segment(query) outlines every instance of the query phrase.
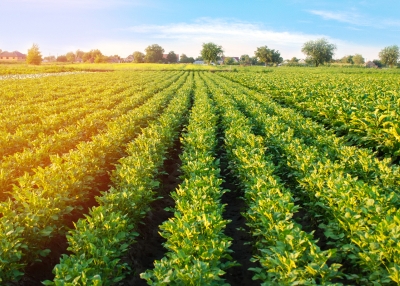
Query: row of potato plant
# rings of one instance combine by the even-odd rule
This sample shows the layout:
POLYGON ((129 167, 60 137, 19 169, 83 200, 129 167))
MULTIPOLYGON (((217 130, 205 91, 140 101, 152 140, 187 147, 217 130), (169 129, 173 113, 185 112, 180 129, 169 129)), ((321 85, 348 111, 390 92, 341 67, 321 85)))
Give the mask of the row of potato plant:
MULTIPOLYGON (((138 84, 132 86, 132 84, 125 83, 115 88, 109 88, 100 93, 81 94, 77 99, 71 93, 66 96, 70 101, 63 104, 55 109, 50 108, 54 102, 50 101, 44 104, 45 108, 43 106, 37 107, 29 106, 22 111, 29 114, 29 116, 37 116, 36 122, 23 123, 19 122, 19 124, 11 133, 6 130, 0 132, 0 158, 7 155, 22 151, 25 148, 29 148, 33 146, 41 145, 43 139, 45 140, 49 135, 69 128, 91 113, 105 109, 112 109, 118 104, 130 93, 134 93, 141 88, 138 84), (43 111, 48 109, 51 113, 46 116, 43 111)), ((0 120, 0 128, 7 129, 7 121, 0 120)), ((153 79, 149 76, 148 82, 153 79)), ((10 118, 4 114, 5 118, 10 118)))
POLYGON ((249 270, 255 271, 254 279, 260 279, 264 285, 333 285, 332 280, 341 277, 340 264, 331 263, 336 251, 335 248, 323 251, 318 247, 312 235, 302 231, 301 226, 291 219, 298 209, 290 190, 286 189, 278 176, 270 155, 266 153, 263 138, 252 133, 252 124, 237 108, 229 93, 218 87, 208 79, 207 81, 219 108, 224 129, 225 148, 229 159, 229 167, 237 177, 244 191, 244 197, 247 204, 247 210, 243 214, 255 240, 255 247, 257 251, 253 258, 254 262, 258 261, 261 267, 257 267, 249 270))
POLYGON ((225 208, 221 203, 221 197, 226 190, 221 189, 222 180, 220 176, 219 162, 216 158, 217 136, 217 127, 218 117, 215 113, 215 109, 208 95, 207 90, 196 73, 196 87, 194 97, 194 105, 191 111, 186 133, 182 137, 183 152, 181 156, 182 164, 181 168, 183 182, 170 196, 175 200, 174 217, 165 222, 160 226, 161 234, 166 240, 164 246, 168 251, 162 259, 154 262, 154 269, 141 274, 141 278, 146 279, 149 285, 225 285, 224 279, 220 276, 225 274, 224 270, 235 265, 231 260, 230 251, 231 239, 224 234, 224 230, 228 221, 223 219, 222 214, 225 208))
POLYGON ((122 280, 131 269, 127 263, 122 262, 121 259, 138 234, 134 231, 139 222, 149 210, 149 204, 157 198, 154 191, 159 185, 157 177, 165 159, 167 151, 171 148, 178 136, 180 127, 189 108, 193 80, 189 78, 156 122, 152 123, 132 142, 127 147, 128 156, 120 159, 116 169, 113 174, 113 186, 100 197, 96 198, 100 206, 92 208, 86 218, 78 221, 75 229, 70 231, 67 236, 71 255, 64 255, 53 271, 55 275, 54 281, 45 281, 44 285, 110 285, 122 280))
POLYGON ((332 161, 322 152, 313 146, 309 146, 304 143, 305 139, 294 137, 294 131, 281 117, 269 115, 262 105, 250 101, 246 103, 242 101, 242 108, 252 117, 254 125, 259 127, 267 146, 272 149, 279 149, 280 160, 285 160, 290 170, 290 175, 298 181, 298 191, 308 209, 324 231, 328 244, 338 249, 338 261, 347 261, 347 267, 344 271, 347 278, 363 284, 388 285, 395 283, 400 283, 400 247, 396 241, 400 234, 400 213, 394 205, 398 199, 395 193, 387 193, 378 186, 369 185, 346 172, 340 162, 332 161))
POLYGON ((346 136, 347 140, 353 143, 376 149, 395 160, 400 156, 400 118, 398 80, 398 75, 392 74, 372 74, 368 75, 362 74, 339 74, 325 73, 317 74, 304 71, 302 73, 274 72, 266 74, 237 74, 223 75, 250 87, 262 91, 280 102, 297 108, 307 115, 332 127, 338 134, 346 136))
POLYGON ((355 146, 349 146, 343 137, 337 137, 332 130, 327 130, 321 125, 307 118, 290 108, 284 108, 270 100, 264 95, 246 88, 223 78, 219 77, 218 81, 234 89, 233 91, 236 98, 240 99, 241 102, 251 102, 254 100, 259 103, 268 114, 275 115, 283 119, 286 123, 293 131, 294 137, 303 139, 304 144, 315 147, 319 152, 324 153, 326 157, 333 161, 340 163, 344 171, 370 184, 379 186, 387 194, 396 198, 390 200, 397 208, 400 202, 397 198, 399 194, 400 180, 400 167, 397 165, 392 165, 389 158, 382 159, 378 159, 374 153, 368 149, 355 146))
POLYGON ((110 74, 106 79, 106 75, 90 74, 92 75, 68 76, 62 78, 55 78, 41 79, 25 81, 18 81, 12 85, 7 89, 4 80, 2 83, 2 88, 0 92, 0 99, 4 102, 1 107, 0 120, 0 130, 11 132, 15 132, 20 124, 38 123, 44 118, 52 115, 56 113, 64 112, 69 105, 74 106, 76 101, 83 101, 86 97, 90 98, 99 94, 112 90, 118 91, 130 86, 130 81, 135 81, 135 77, 130 76, 130 78, 126 75, 123 77, 126 81, 117 78, 116 75, 110 74), (105 84, 98 84, 100 82, 105 84))
POLYGON ((149 122, 156 119, 175 93, 183 85, 188 75, 181 71, 180 78, 169 87, 158 93, 141 106, 127 113, 108 125, 107 132, 94 136, 90 142, 81 142, 76 149, 62 156, 51 156, 51 165, 44 168, 37 168, 34 175, 26 174, 18 179, 18 185, 14 188, 10 199, 0 204, 0 212, 2 216, 0 220, 0 244, 2 251, 0 258, 0 279, 7 280, 18 278, 22 274, 20 270, 26 265, 41 256, 45 256, 50 251, 44 247, 55 235, 65 232, 65 220, 72 211, 81 209, 82 203, 86 201, 90 192, 96 192, 101 185, 101 181, 117 160, 125 155, 125 145, 139 134, 142 128, 147 126, 149 122), (14 230, 7 233, 6 229, 14 230), (22 242, 16 246, 16 241, 22 242))
POLYGON ((51 155, 61 155, 68 152, 76 147, 81 142, 90 141, 90 138, 105 130, 110 123, 116 120, 121 116, 144 103, 150 97, 154 94, 154 90, 168 86, 178 75, 176 76, 161 82, 148 89, 144 90, 139 93, 135 88, 127 90, 119 95, 123 98, 123 101, 113 108, 106 109, 90 114, 86 117, 78 121, 76 125, 66 128, 55 134, 51 135, 43 135, 31 143, 33 147, 4 158, 0 164, 1 169, 0 174, 0 200, 4 200, 8 196, 7 192, 10 192, 17 179, 26 172, 32 174, 35 167, 44 167, 49 165, 51 155))

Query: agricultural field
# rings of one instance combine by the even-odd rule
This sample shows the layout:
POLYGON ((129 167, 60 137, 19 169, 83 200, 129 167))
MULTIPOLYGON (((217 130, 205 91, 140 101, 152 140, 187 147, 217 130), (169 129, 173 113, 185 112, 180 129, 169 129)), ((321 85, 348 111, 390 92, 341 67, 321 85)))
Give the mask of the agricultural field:
MULTIPOLYGON (((11 77, 0 80, 0 285, 400 285, 400 75, 398 71, 336 68, 203 68, 191 68, 185 65, 167 69, 161 67, 116 69, 112 66, 90 68, 54 67, 31 73, 66 73, 62 76, 52 76, 25 78, 11 77)), ((31 74, 22 67, 15 74, 31 74)))

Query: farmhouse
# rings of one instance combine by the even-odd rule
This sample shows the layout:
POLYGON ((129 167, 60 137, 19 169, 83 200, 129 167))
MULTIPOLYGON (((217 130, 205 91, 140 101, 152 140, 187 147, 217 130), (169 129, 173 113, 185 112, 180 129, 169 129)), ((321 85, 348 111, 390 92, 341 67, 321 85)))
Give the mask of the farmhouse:
POLYGON ((25 61, 26 59, 26 55, 21 53, 17 51, 11 52, 3 51, 5 52, 0 53, 0 61, 25 61))

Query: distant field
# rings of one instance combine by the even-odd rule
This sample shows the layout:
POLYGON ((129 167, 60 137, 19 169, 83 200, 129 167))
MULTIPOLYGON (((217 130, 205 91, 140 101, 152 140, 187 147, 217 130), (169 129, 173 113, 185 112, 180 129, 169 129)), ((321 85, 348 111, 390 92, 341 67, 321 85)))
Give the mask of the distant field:
POLYGON ((197 71, 228 71, 251 72, 266 72, 276 70, 289 70, 293 72, 319 73, 322 72, 324 73, 328 71, 334 73, 400 73, 400 69, 377 69, 363 68, 343 65, 321 66, 317 68, 303 67, 275 67, 253 66, 240 66, 234 65, 230 66, 222 65, 205 65, 183 64, 149 64, 145 63, 141 64, 129 63, 102 63, 98 64, 84 63, 79 64, 45 63, 38 66, 23 64, 0 64, 0 75, 21 74, 48 73, 54 73, 72 71, 101 71, 124 70, 174 70, 197 71))
POLYGON ((56 73, 82 70, 103 71, 24 79, 3 79, 0 86, 0 285, 37 285, 46 279, 45 285, 133 285, 146 282, 150 285, 308 285, 395 285, 400 283, 400 75, 397 69, 380 70, 359 68, 322 67, 318 68, 212 66, 148 64, 75 64, 34 66, 20 65, 0 65, 0 74, 56 73))

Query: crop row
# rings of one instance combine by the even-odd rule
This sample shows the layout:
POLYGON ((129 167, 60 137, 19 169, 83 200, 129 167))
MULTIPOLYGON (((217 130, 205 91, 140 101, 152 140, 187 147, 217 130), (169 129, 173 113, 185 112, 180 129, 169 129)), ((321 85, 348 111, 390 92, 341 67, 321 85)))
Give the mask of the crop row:
POLYGON ((2 251, 0 257, 0 278, 7 280, 16 278, 21 275, 20 269, 41 256, 45 256, 48 252, 45 247, 54 235, 63 233, 65 228, 65 220, 72 211, 79 210, 83 202, 87 201, 89 192, 96 192, 101 185, 101 179, 105 177, 115 162, 125 154, 125 144, 130 141, 140 133, 141 128, 147 126, 150 121, 158 117, 164 107, 186 80, 187 75, 183 75, 170 86, 154 96, 141 106, 125 114, 109 124, 106 132, 93 137, 91 141, 80 143, 76 149, 60 157, 55 155, 51 158, 52 164, 44 168, 37 168, 34 175, 25 175, 18 180, 19 186, 15 187, 12 193, 12 199, 0 204, 0 211, 3 215, 0 219, 0 244, 2 251))
POLYGON ((396 206, 398 202, 398 195, 394 192, 389 192, 378 185, 369 184, 351 175, 339 161, 333 161, 317 148, 312 145, 306 145, 306 137, 296 138, 290 122, 292 119, 268 115, 270 101, 264 97, 263 104, 237 96, 235 98, 239 103, 245 113, 249 114, 258 130, 271 150, 278 149, 276 153, 280 161, 286 161, 288 176, 295 178, 298 184, 297 191, 314 218, 318 223, 330 245, 338 249, 338 261, 347 261, 350 265, 346 270, 348 279, 352 279, 360 283, 370 283, 389 284, 393 282, 399 283, 399 265, 400 250, 397 240, 400 235, 400 214, 396 206))
MULTIPOLYGON (((55 132, 59 129, 68 126, 69 122, 73 123, 75 118, 79 118, 77 112, 79 109, 85 111, 93 105, 102 104, 106 105, 111 103, 119 95, 127 90, 138 90, 142 89, 143 82, 148 83, 154 80, 167 79, 168 75, 161 76, 154 73, 152 76, 148 75, 144 80, 138 76, 134 76, 129 80, 111 78, 107 81, 103 81, 103 85, 96 86, 95 83, 86 83, 84 79, 80 79, 81 87, 86 89, 84 91, 72 87, 71 90, 66 92, 63 97, 57 98, 53 97, 51 88, 41 91, 42 97, 48 99, 43 102, 25 102, 25 104, 19 104, 20 100, 16 99, 9 105, 3 104, 3 109, 0 115, 0 127, 3 137, 7 135, 12 141, 14 136, 20 140, 33 138, 40 133, 50 133, 55 132)), ((63 83, 72 86, 76 86, 76 77, 69 77, 70 82, 63 83)), ((9 141, 9 145, 15 145, 15 142, 9 141)), ((60 83, 55 82, 51 82, 56 86, 60 83)), ((34 86, 30 92, 34 92, 34 86)), ((25 87, 28 91, 30 87, 25 87)))
POLYGON ((230 168, 237 177, 244 192, 244 197, 247 204, 247 209, 244 215, 254 237, 256 252, 253 261, 258 261, 261 267, 249 269, 256 272, 253 279, 261 279, 265 285, 292 285, 296 283, 303 285, 324 285, 331 284, 330 280, 340 277, 339 264, 332 264, 328 266, 327 262, 335 255, 335 249, 321 251, 312 235, 302 231, 301 226, 292 220, 292 216, 299 210, 290 191, 284 187, 276 173, 276 168, 272 162, 271 155, 265 154, 265 147, 262 136, 253 135, 251 122, 237 109, 236 104, 232 99, 230 92, 218 86, 208 78, 206 80, 219 107, 224 131, 225 148, 228 155, 230 168))
POLYGON ((53 282, 47 280, 44 285, 93 285, 97 283, 103 285, 109 285, 117 282, 124 278, 131 268, 120 260, 130 246, 138 234, 134 231, 140 221, 149 210, 149 203, 156 199, 156 195, 154 191, 158 186, 157 176, 166 157, 167 150, 171 148, 173 143, 178 137, 179 131, 189 107, 193 81, 190 77, 171 101, 166 109, 154 123, 150 123, 135 140, 128 144, 127 149, 128 155, 120 160, 113 174, 113 186, 98 199, 99 206, 92 208, 86 218, 78 221, 75 228, 67 235, 69 246, 68 250, 74 253, 68 256, 64 255, 54 270, 55 278, 53 282))
POLYGON ((31 174, 34 167, 46 167, 51 161, 51 156, 66 153, 75 148, 81 142, 89 142, 91 137, 106 129, 111 122, 118 120, 119 117, 142 104, 157 91, 166 87, 179 77, 177 73, 176 75, 150 87, 139 92, 134 89, 129 89, 119 95, 126 98, 112 110, 101 110, 91 114, 77 122, 77 124, 72 126, 52 135, 43 135, 32 143, 33 147, 4 158, 1 162, 0 182, 1 190, 0 197, 3 201, 7 196, 6 192, 11 191, 12 185, 16 183, 17 178, 27 172, 31 174))
POLYGON ((140 276, 147 281, 149 285, 223 285, 225 281, 221 277, 226 269, 235 265, 231 260, 229 248, 232 240, 223 233, 228 221, 223 219, 222 215, 224 208, 221 202, 221 197, 226 190, 222 190, 221 186, 222 180, 220 176, 219 162, 216 158, 217 136, 217 127, 218 117, 215 113, 215 109, 204 85, 196 74, 196 87, 194 97, 194 105, 191 112, 186 132, 182 137, 183 152, 181 156, 182 164, 181 168, 183 182, 171 196, 175 201, 174 217, 165 222, 160 226, 161 234, 166 240, 164 246, 168 251, 162 259, 154 262, 155 268, 144 273, 140 276))
POLYGON ((324 124, 331 126, 338 135, 345 135, 347 140, 355 144, 373 148, 394 159, 400 157, 400 118, 398 82, 398 76, 386 74, 361 75, 323 74, 317 74, 304 72, 300 74, 274 72, 266 74, 228 74, 224 76, 253 89, 258 90, 284 104, 295 107, 306 115, 318 120, 324 124))

